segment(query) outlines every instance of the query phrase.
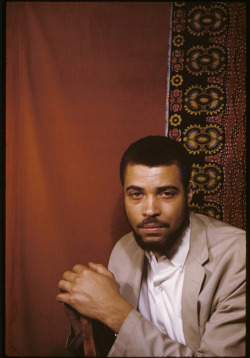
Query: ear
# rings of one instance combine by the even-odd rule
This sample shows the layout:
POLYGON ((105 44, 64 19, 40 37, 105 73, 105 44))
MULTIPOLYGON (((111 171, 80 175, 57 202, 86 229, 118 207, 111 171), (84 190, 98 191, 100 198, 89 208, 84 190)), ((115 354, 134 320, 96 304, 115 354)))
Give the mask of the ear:
POLYGON ((187 197, 188 203, 189 205, 193 197, 193 193, 192 184, 190 181, 187 191, 187 197))

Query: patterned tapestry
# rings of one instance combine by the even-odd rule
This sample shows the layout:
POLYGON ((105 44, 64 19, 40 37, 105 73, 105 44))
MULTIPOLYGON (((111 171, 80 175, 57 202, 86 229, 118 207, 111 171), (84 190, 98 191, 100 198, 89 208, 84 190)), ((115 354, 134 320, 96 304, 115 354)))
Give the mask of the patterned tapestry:
POLYGON ((166 115, 166 135, 176 140, 181 141, 193 158, 192 180, 194 195, 191 207, 194 211, 203 213, 224 221, 241 228, 246 229, 246 2, 173 2, 171 6, 171 16, 172 20, 169 43, 169 62, 166 115))

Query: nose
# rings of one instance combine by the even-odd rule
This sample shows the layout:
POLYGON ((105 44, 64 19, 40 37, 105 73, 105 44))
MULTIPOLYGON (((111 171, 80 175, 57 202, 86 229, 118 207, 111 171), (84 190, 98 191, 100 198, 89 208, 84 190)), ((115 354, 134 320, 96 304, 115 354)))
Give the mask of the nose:
POLYGON ((158 200, 153 196, 146 196, 144 200, 143 215, 146 216, 159 216, 161 212, 160 210, 160 206, 158 200))

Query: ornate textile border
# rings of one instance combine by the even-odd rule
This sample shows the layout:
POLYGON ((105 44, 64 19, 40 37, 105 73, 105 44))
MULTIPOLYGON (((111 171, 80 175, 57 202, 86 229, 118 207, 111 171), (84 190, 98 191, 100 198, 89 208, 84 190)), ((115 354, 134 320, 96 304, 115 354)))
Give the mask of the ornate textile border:
POLYGON ((246 229, 246 4, 242 2, 173 2, 171 10, 171 18, 169 64, 170 64, 167 91, 166 135, 182 142, 194 159, 192 178, 194 196, 191 209, 225 221, 235 226, 246 229))

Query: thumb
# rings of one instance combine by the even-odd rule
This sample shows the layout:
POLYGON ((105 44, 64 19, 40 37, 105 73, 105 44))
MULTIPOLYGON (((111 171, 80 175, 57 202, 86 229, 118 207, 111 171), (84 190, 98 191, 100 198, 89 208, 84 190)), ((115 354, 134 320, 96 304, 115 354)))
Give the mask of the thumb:
POLYGON ((98 264, 91 262, 88 263, 89 268, 100 274, 102 274, 110 278, 114 281, 115 281, 118 288, 118 289, 120 288, 120 284, 117 282, 116 281, 114 276, 112 272, 108 270, 105 266, 101 264, 98 264))
POLYGON ((112 273, 103 265, 102 264, 98 264, 91 262, 88 263, 89 268, 90 268, 96 272, 111 277, 112 273))

